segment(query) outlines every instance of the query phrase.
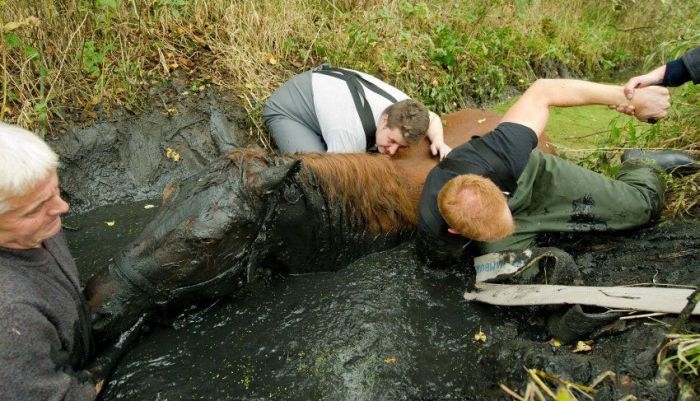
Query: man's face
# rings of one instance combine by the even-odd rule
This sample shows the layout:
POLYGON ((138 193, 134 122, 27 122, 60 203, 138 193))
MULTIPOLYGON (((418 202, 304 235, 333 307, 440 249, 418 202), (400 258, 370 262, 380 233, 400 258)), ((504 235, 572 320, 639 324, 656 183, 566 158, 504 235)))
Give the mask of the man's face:
POLYGON ((0 246, 15 249, 25 249, 42 247, 42 242, 59 232, 61 228, 61 220, 60 216, 68 211, 69 206, 60 196, 57 173, 54 169, 46 179, 41 181, 27 193, 21 196, 12 197, 7 199, 11 209, 0 215, 0 246))
POLYGON ((376 133, 376 142, 377 148, 380 153, 392 156, 401 148, 409 146, 399 128, 389 128, 387 125, 388 118, 386 114, 380 118, 376 133))

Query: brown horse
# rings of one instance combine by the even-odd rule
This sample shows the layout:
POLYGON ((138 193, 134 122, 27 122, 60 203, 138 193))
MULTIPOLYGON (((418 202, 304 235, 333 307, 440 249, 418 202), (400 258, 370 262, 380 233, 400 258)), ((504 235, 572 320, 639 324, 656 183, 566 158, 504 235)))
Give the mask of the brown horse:
MULTIPOLYGON (((288 156, 271 156, 259 149, 242 149, 233 151, 228 158, 217 161, 199 173, 167 189, 159 212, 141 234, 126 250, 115 256, 113 264, 90 280, 87 291, 95 316, 96 338, 109 339, 130 326, 142 311, 154 307, 234 293, 241 287, 261 277, 262 271, 303 272, 336 270, 366 254, 396 246, 414 231, 417 220, 418 200, 426 175, 438 160, 430 155, 426 141, 393 158, 378 154, 311 154, 288 156)), ((445 138, 452 147, 458 145, 475 135, 482 135, 496 126, 500 118, 492 113, 480 110, 465 110, 445 117, 445 138)))

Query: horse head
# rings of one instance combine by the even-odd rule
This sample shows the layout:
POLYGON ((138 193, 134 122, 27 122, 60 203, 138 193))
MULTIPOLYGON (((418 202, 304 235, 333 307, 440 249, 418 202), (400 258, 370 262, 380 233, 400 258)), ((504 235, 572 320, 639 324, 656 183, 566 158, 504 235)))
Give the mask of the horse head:
POLYGON ((298 169, 299 161, 291 158, 269 158, 260 150, 235 151, 227 158, 215 162, 202 171, 181 182, 172 184, 165 189, 163 203, 159 212, 134 242, 113 258, 113 262, 89 281, 86 287, 86 293, 94 315, 93 324, 96 332, 111 337, 129 327, 138 317, 141 312, 155 305, 166 305, 174 301, 229 293, 248 282, 254 262, 263 249, 254 246, 269 213, 268 208, 274 201, 276 190, 292 174, 298 169))

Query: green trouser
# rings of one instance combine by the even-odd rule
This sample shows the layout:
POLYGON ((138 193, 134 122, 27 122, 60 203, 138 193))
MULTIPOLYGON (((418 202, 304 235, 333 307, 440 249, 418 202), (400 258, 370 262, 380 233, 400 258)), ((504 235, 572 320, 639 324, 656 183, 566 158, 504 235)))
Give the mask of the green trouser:
POLYGON ((515 234, 500 241, 480 244, 482 253, 528 248, 534 246, 536 234, 548 232, 604 232, 634 228, 645 224, 658 216, 663 205, 664 182, 656 167, 640 160, 629 160, 622 165, 615 180, 551 155, 534 150, 518 182, 518 188, 508 202, 516 223, 515 234))

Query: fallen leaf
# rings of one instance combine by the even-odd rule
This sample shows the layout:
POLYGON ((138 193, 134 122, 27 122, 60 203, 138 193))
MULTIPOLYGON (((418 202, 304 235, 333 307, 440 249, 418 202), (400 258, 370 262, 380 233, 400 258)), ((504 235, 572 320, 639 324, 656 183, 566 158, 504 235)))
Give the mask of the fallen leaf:
POLYGON ((193 40, 197 43, 201 45, 205 45, 207 43, 206 40, 203 39, 193 33, 190 34, 190 35, 193 40))
POLYGON ((100 103, 102 98, 100 95, 95 95, 90 99, 88 104, 91 106, 94 106, 100 103))
POLYGON ((40 20, 36 17, 28 17, 21 21, 13 21, 3 24, 5 25, 0 26, 4 32, 10 32, 26 26, 39 26, 40 20))
POLYGON ((588 352, 592 350, 592 347, 587 343, 583 341, 578 341, 574 349, 573 350, 574 353, 579 353, 588 352))
POLYGON ((551 345, 555 347, 561 347, 562 344, 561 341, 555 338, 553 338, 549 341, 550 345, 551 345))
POLYGON ((151 209, 155 207, 155 205, 151 204, 146 204, 145 206, 144 204, 144 209, 151 209))
POLYGON ((181 158, 180 154, 175 150, 171 148, 167 147, 169 148, 166 148, 166 157, 173 160, 173 161, 178 162, 181 158))
POLYGON ((277 63, 277 59, 275 57, 271 57, 268 59, 268 63, 271 65, 276 65, 277 63))
POLYGON ((115 221, 114 220, 112 221, 106 221, 104 222, 107 226, 111 226, 110 227, 115 225, 115 221))
POLYGON ((477 120, 478 124, 481 124, 485 122, 486 120, 486 118, 481 119, 477 120))
POLYGON ((396 363, 396 358, 392 357, 388 357, 384 359, 384 362, 387 363, 396 363))
POLYGON ((480 327, 478 332, 474 335, 474 340, 480 342, 485 343, 487 339, 486 335, 484 334, 480 327))

